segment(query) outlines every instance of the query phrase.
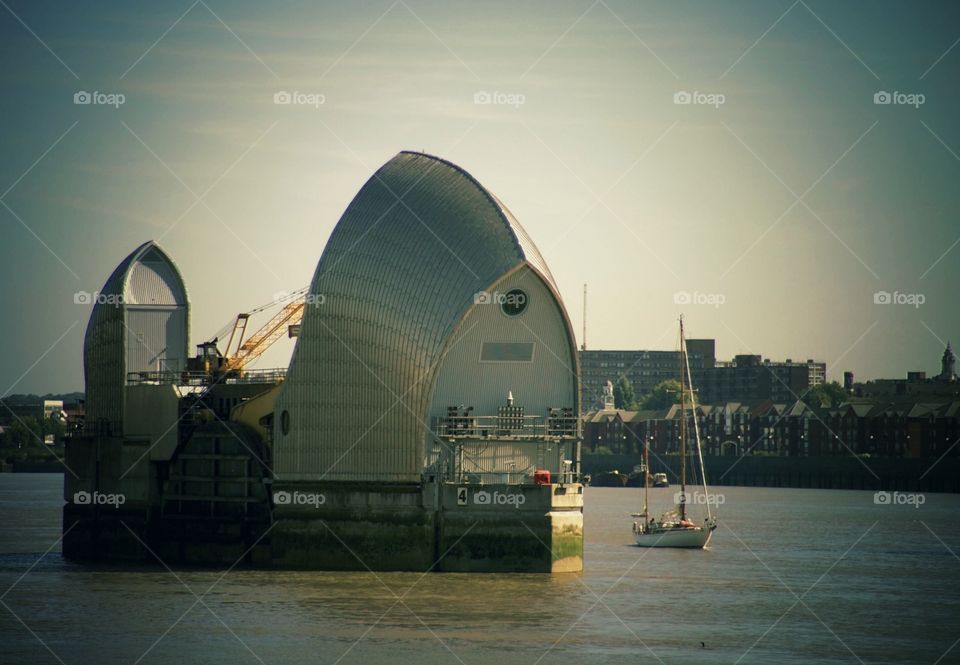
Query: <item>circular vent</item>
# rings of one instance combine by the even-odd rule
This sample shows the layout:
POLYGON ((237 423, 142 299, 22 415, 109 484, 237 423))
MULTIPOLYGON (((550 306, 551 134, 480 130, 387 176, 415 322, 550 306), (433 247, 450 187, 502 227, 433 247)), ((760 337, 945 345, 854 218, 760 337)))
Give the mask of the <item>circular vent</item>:
POLYGON ((524 312, 528 303, 528 296, 522 289, 512 289, 502 296, 500 300, 501 311, 506 315, 512 317, 518 316, 524 312))

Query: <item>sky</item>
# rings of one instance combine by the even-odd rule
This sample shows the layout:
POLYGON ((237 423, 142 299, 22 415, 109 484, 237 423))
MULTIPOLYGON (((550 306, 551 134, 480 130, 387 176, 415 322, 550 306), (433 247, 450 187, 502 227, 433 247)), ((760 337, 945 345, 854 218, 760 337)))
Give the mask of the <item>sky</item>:
MULTIPOLYGON (((178 264, 190 294, 192 344, 206 340, 236 315, 309 283, 326 242, 345 207, 375 170, 402 149, 420 150, 447 158, 470 172, 512 210, 539 247, 553 272, 578 336, 582 336, 582 291, 588 283, 587 348, 668 349, 675 347, 677 315, 684 313, 688 337, 714 337, 721 360, 742 353, 826 361, 831 380, 852 369, 859 379, 904 376, 909 369, 937 373, 945 341, 960 342, 956 287, 960 280, 960 123, 960 7, 954 3, 779 1, 749 2, 625 2, 620 0, 528 2, 367 1, 345 2, 54 2, 4 0, 0 2, 0 322, 0 394, 83 390, 82 344, 91 306, 74 302, 74 293, 99 289, 115 265, 139 244, 153 238, 178 264)), ((259 360, 259 367, 286 366, 293 343, 284 339, 259 360)))

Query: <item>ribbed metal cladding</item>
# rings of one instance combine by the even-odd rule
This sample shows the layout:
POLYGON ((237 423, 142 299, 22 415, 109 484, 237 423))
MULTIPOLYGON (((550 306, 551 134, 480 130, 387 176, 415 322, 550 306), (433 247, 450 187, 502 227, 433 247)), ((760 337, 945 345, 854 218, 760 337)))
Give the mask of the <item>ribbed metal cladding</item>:
POLYGON ((539 273, 523 267, 499 281, 491 291, 507 293, 515 289, 521 289, 527 298, 526 308, 520 316, 507 316, 496 303, 474 305, 453 336, 438 373, 429 414, 431 418, 445 416, 448 406, 472 406, 474 415, 495 416, 499 407, 505 404, 508 393, 512 393, 516 406, 523 406, 527 416, 538 416, 546 420, 550 408, 576 407, 577 371, 563 312, 539 273), (533 344, 533 356, 531 362, 481 362, 480 354, 484 342, 503 343, 520 342, 533 344))
POLYGON ((114 423, 122 422, 123 387, 125 383, 125 330, 123 326, 124 314, 119 308, 99 304, 94 307, 86 332, 84 346, 84 356, 86 403, 86 419, 88 423, 104 420, 114 423))
POLYGON ((130 265, 125 287, 125 304, 130 305, 155 306, 178 306, 183 304, 185 298, 177 271, 167 258, 155 249, 146 253, 130 265))
POLYGON ((183 308, 163 308, 127 307, 126 348, 126 373, 148 371, 162 371, 179 372, 185 369, 185 358, 182 350, 186 345, 183 337, 185 326, 183 308))
POLYGON ((536 270, 546 277, 549 284, 556 292, 556 285, 553 277, 545 261, 526 231, 519 223, 514 216, 511 211, 502 204, 499 199, 495 199, 500 206, 508 220, 515 234, 522 251, 527 259, 536 270))
POLYGON ((154 242, 147 242, 136 249, 117 266, 100 291, 86 330, 84 345, 84 365, 86 385, 86 416, 88 423, 103 420, 118 424, 123 418, 124 388, 128 371, 167 369, 178 371, 184 368, 188 347, 188 327, 189 309, 187 293, 180 274, 172 260, 154 242))
POLYGON ((287 378, 276 403, 274 471, 283 480, 343 480, 418 481, 421 475, 431 399, 441 358, 480 291, 488 290, 510 271, 525 265, 539 273, 553 295, 557 290, 541 256, 516 222, 489 193, 466 172, 449 162, 419 153, 402 152, 378 170, 351 202, 329 239, 309 289, 324 304, 308 305, 287 378))

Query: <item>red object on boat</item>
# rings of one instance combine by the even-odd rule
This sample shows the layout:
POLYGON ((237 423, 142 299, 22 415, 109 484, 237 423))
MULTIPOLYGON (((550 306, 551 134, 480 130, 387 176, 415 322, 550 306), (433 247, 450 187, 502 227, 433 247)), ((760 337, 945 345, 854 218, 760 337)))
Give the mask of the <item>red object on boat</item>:
POLYGON ((547 485, 551 484, 551 480, 550 471, 548 470, 539 469, 534 471, 534 483, 537 485, 547 485))

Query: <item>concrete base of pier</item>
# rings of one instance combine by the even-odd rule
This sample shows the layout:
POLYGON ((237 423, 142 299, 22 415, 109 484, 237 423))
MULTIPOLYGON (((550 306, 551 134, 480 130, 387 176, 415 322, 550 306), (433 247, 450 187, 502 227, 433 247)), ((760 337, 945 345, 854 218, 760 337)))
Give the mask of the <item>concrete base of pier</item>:
POLYGON ((556 485, 463 485, 447 483, 418 485, 354 484, 277 484, 274 488, 274 522, 270 534, 272 554, 271 566, 301 569, 448 571, 453 572, 576 572, 583 569, 583 543, 582 486, 578 484, 556 485))
POLYGON ((68 503, 64 511, 64 556, 74 560, 162 562, 166 564, 270 567, 291 569, 464 572, 577 572, 583 570, 583 485, 518 485, 326 483, 276 483, 271 491, 272 508, 270 522, 163 514, 142 503, 117 507, 68 503))

